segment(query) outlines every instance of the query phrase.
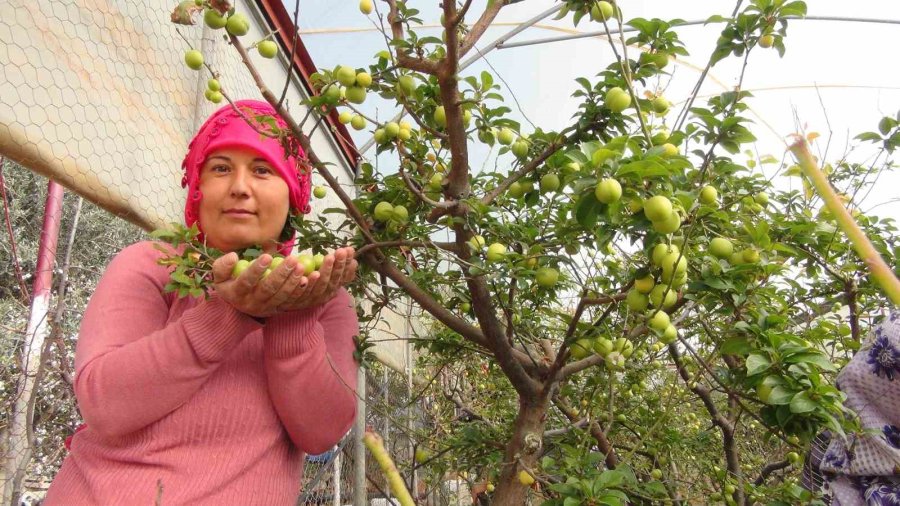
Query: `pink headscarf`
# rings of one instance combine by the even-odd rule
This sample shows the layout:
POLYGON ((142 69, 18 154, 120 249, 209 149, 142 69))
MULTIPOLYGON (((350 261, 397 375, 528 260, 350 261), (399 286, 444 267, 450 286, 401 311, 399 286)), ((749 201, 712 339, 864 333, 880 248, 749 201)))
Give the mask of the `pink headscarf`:
MULTIPOLYGON (((217 149, 240 147, 252 149, 257 152, 274 168, 289 187, 290 214, 306 214, 310 212, 309 202, 311 181, 309 167, 305 162, 305 152, 297 145, 298 157, 286 155, 284 147, 274 138, 262 136, 243 119, 229 104, 219 109, 206 120, 190 143, 182 165, 185 174, 182 180, 182 187, 189 187, 185 207, 185 225, 190 226, 197 222, 199 228, 199 207, 202 196, 199 186, 201 168, 209 155, 217 149)), ((274 118, 279 128, 286 128, 286 123, 268 103, 255 100, 242 100, 234 103, 250 121, 255 121, 255 116, 266 115, 274 118)), ((293 245, 294 231, 285 243, 279 243, 278 251, 287 255, 293 245)), ((269 130, 265 125, 256 122, 261 131, 269 130)))

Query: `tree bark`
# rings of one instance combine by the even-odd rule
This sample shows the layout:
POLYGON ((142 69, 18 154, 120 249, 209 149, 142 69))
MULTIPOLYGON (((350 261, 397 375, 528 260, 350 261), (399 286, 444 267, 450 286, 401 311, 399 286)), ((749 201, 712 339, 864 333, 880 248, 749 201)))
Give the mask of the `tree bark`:
POLYGON ((493 502, 493 506, 523 506, 526 502, 528 488, 519 481, 518 476, 521 470, 528 470, 536 476, 538 458, 541 453, 542 436, 546 422, 549 403, 549 396, 547 392, 542 392, 538 397, 530 399, 520 397, 520 405, 518 414, 514 424, 513 435, 508 443, 504 454, 499 481, 493 502))

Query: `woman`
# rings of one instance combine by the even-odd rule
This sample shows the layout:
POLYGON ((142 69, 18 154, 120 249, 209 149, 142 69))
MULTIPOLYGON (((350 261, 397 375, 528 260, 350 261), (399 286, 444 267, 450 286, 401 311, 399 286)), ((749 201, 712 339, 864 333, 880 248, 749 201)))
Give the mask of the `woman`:
POLYGON ((832 506, 900 506, 900 310, 894 308, 875 328, 873 333, 857 353, 838 375, 837 386, 846 395, 845 406, 854 412, 862 429, 844 437, 825 432, 814 439, 804 472, 804 483, 808 488, 822 493, 826 503, 832 506))
MULTIPOLYGON (((44 505, 121 504, 261 505, 294 504, 299 493, 304 453, 319 454, 331 448, 349 429, 355 416, 356 365, 353 355, 358 323, 352 300, 342 286, 354 278, 357 265, 351 248, 343 248, 327 256, 319 272, 306 275, 293 257, 263 277, 275 251, 289 252, 293 234, 284 232, 290 212, 308 213, 309 178, 274 138, 264 138, 228 105, 212 115, 193 139, 183 165, 188 194, 184 217, 188 226, 196 222, 206 243, 227 253, 213 263, 214 280, 209 298, 180 298, 163 290, 170 273, 156 262, 162 255, 149 240, 129 246, 117 255, 106 270, 86 310, 76 349, 75 394, 86 425, 72 437, 71 450, 48 492, 44 505), (266 252, 235 280, 230 276, 238 257, 235 250, 261 244, 266 252)), ((248 119, 264 113, 285 124, 267 103, 242 100, 236 104, 248 119)))

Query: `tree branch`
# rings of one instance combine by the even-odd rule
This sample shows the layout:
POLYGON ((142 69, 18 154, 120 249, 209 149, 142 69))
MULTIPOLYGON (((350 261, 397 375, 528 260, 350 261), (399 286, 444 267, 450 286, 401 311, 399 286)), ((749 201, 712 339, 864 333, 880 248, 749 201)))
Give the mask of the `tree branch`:
MULTIPOLYGON (((591 421, 589 427, 590 432, 597 442, 599 449, 605 454, 605 462, 608 469, 615 469, 618 463, 618 458, 612 445, 609 441, 605 433, 596 421, 591 421)), ((556 395, 552 400, 559 410, 571 421, 577 420, 578 416, 574 409, 556 395)))
MULTIPOLYGON (((497 16, 501 9, 507 4, 507 0, 496 0, 493 4, 489 4, 478 20, 463 40, 459 49, 459 57, 463 56, 471 50, 497 16)), ((466 5, 459 16, 459 19, 453 18, 448 18, 457 23, 462 20, 469 5, 466 5)))
POLYGON ((772 462, 763 467, 758 478, 754 481, 754 485, 758 486, 762 485, 771 474, 776 471, 782 469, 789 467, 791 465, 789 461, 785 460, 780 460, 782 461, 772 462))
MULTIPOLYGON (((402 67, 431 75, 436 75, 438 71, 438 62, 410 56, 399 48, 396 52, 397 63, 402 67)), ((393 39, 398 41, 404 39, 403 25, 398 12, 396 0, 387 0, 389 7, 388 21, 391 27, 393 39)))
POLYGON ((492 191, 486 194, 481 200, 482 205, 490 205, 498 196, 506 191, 511 185, 522 177, 535 170, 541 164, 567 143, 574 138, 578 131, 571 135, 555 141, 548 146, 543 152, 523 166, 517 171, 511 174, 492 191))

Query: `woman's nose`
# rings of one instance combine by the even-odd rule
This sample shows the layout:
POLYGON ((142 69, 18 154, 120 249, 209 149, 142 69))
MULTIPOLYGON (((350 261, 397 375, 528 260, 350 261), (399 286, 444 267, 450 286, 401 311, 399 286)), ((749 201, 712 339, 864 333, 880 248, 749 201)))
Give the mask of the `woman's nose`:
POLYGON ((236 168, 233 172, 231 183, 231 194, 234 196, 248 195, 250 184, 250 175, 248 171, 242 168, 236 168))

